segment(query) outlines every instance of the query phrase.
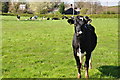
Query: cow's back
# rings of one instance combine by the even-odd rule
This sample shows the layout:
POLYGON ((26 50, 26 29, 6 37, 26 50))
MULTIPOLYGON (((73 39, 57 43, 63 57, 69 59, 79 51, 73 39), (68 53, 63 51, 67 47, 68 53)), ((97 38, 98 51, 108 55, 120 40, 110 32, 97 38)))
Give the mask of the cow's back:
MULTIPOLYGON (((84 38, 85 41, 84 41, 83 45, 87 45, 85 46, 86 50, 87 51, 92 52, 96 46, 97 42, 97 37, 95 32, 95 28, 91 25, 86 26, 89 28, 87 29, 86 30, 84 38)), ((81 42, 81 44, 82 44, 82 43, 81 42)))

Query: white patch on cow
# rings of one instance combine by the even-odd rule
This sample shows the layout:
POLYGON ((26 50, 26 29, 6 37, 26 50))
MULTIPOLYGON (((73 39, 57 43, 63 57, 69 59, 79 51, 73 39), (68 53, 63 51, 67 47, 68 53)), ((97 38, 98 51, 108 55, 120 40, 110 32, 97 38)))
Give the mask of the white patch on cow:
POLYGON ((91 63, 91 58, 93 57, 90 57, 89 63, 91 63))
POLYGON ((92 69, 92 57, 91 55, 89 62, 89 69, 92 69))
POLYGON ((77 56, 79 56, 80 62, 81 64, 83 60, 83 58, 85 55, 85 53, 81 53, 81 49, 79 47, 79 52, 77 52, 77 56))
POLYGON ((34 20, 36 18, 33 17, 30 19, 34 20))
POLYGON ((83 22, 83 17, 81 17, 80 18, 83 22))
POLYGON ((79 31, 79 34, 82 34, 82 31, 79 31))

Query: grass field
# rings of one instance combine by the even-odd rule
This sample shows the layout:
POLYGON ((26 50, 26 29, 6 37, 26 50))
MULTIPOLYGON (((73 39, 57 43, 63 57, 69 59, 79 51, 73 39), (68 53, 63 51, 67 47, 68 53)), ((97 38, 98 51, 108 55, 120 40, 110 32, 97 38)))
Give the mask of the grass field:
MULTIPOLYGON (((76 78, 77 74, 77 69, 72 50, 72 48, 71 44, 74 31, 74 29, 73 25, 69 25, 66 20, 62 20, 54 21, 51 20, 47 21, 46 20, 42 21, 24 21, 25 17, 21 18, 24 20, 18 21, 17 22, 16 17, 12 16, 2 16, 2 62, 3 78, 76 78)), ((89 69, 90 78, 120 78, 120 75, 118 75, 119 70, 118 63, 118 19, 116 18, 94 18, 92 24, 95 27, 98 38, 98 43, 96 48, 93 52, 92 56, 93 60, 92 65, 93 63, 93 69, 89 69)), ((84 78, 84 70, 82 70, 82 78, 84 78)))

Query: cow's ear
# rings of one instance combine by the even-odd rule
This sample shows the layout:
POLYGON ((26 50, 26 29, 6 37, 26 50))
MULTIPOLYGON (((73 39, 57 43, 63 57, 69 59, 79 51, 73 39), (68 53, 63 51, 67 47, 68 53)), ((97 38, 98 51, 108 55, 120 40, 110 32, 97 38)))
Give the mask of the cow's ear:
POLYGON ((86 19, 87 24, 89 24, 93 21, 87 16, 84 16, 85 21, 86 19))
POLYGON ((90 18, 87 22, 87 24, 90 24, 92 21, 90 18))
POLYGON ((74 24, 74 20, 73 19, 69 19, 66 21, 70 24, 74 24))

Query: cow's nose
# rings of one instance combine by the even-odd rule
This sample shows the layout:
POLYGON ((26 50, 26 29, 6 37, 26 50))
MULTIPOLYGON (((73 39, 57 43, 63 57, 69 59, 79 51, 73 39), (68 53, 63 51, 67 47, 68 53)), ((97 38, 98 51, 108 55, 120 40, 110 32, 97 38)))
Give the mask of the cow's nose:
POLYGON ((77 36, 78 36, 83 33, 81 32, 83 31, 78 31, 80 32, 77 32, 77 36))
POLYGON ((81 34, 82 34, 82 31, 80 31, 76 33, 81 34))

